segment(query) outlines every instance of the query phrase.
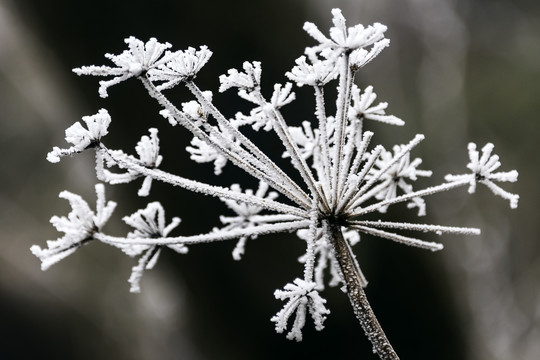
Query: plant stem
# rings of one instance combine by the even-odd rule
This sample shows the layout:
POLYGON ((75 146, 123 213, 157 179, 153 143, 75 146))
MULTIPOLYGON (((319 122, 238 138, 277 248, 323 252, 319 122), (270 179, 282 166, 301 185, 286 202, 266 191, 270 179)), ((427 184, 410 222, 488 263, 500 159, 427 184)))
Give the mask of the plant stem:
POLYGON ((372 310, 362 286, 361 281, 362 277, 355 258, 349 244, 344 238, 341 229, 341 227, 337 221, 328 221, 330 236, 330 240, 335 251, 335 255, 341 269, 347 289, 347 293, 353 308, 354 312, 370 342, 372 343, 374 353, 378 354, 381 360, 399 360, 399 357, 392 347, 372 310))

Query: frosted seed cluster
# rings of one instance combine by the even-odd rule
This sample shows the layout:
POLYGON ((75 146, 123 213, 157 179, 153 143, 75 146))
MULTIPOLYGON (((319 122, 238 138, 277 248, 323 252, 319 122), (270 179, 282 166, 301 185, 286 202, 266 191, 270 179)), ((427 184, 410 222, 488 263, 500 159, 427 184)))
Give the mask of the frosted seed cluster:
MULTIPOLYGON (((99 241, 122 249, 128 255, 139 259, 129 279, 132 292, 139 292, 142 273, 155 265, 162 250, 166 247, 185 254, 189 246, 206 242, 234 240, 233 258, 237 260, 245 255, 247 241, 272 233, 293 232, 306 244, 306 253, 299 259, 304 265, 304 274, 274 293, 275 297, 287 303, 272 319, 278 333, 288 330, 288 339, 301 340, 308 312, 318 330, 322 330, 329 311, 321 294, 325 287, 340 285, 348 294, 360 320, 369 322, 366 306, 355 302, 364 298, 361 288, 368 284, 351 250, 365 234, 433 251, 443 249, 441 244, 412 237, 408 232, 473 235, 480 233, 480 229, 397 221, 384 217, 388 207, 404 203, 420 216, 426 214, 426 196, 460 187, 468 187, 471 194, 479 183, 510 202, 512 208, 517 207, 519 196, 501 189, 495 182, 516 182, 518 171, 496 172, 501 164, 490 143, 479 154, 474 143, 469 145, 469 174, 447 175, 444 183, 415 190, 414 183, 418 178, 432 176, 432 171, 420 169, 421 159, 412 157, 413 150, 425 137, 419 134, 405 144, 395 145, 391 151, 372 143, 373 133, 365 129, 371 120, 401 127, 404 121, 388 112, 388 103, 378 102, 372 86, 361 87, 354 83, 356 73, 390 45, 385 36, 386 27, 378 23, 366 27, 359 25, 348 27, 340 10, 333 9, 333 25, 327 38, 312 22, 303 27, 315 42, 285 75, 292 82, 273 85, 273 95, 267 99, 261 94, 262 66, 258 61, 245 62, 240 70, 232 69, 220 77, 219 92, 234 90, 254 107, 247 113, 239 113, 229 120, 214 104, 212 92, 202 90, 194 83, 197 75, 213 54, 206 46, 171 52, 171 45, 152 38, 145 42, 130 36, 125 41, 129 48, 119 55, 105 55, 115 66, 85 66, 73 70, 76 74, 106 77, 100 82, 99 95, 106 98, 110 87, 136 78, 161 107, 160 113, 171 125, 184 127, 194 135, 186 148, 195 162, 213 164, 215 176, 221 174, 225 166, 234 165, 259 181, 257 190, 242 190, 240 184, 219 187, 160 170, 159 165, 166 160, 160 153, 158 131, 152 127, 135 146, 136 156, 110 147, 106 139, 111 118, 105 109, 83 119, 86 129, 79 121, 66 130, 66 141, 73 146, 63 149, 54 147, 47 157, 52 163, 88 149, 96 153, 96 176, 101 182, 113 185, 143 180, 138 196, 149 196, 152 182, 158 181, 219 199, 226 204, 231 213, 220 216, 220 224, 206 233, 191 236, 171 235, 181 220, 176 216, 167 224, 164 207, 156 201, 122 219, 132 230, 124 236, 113 236, 103 229, 117 204, 105 201, 104 184, 96 184, 97 204, 95 212, 80 196, 64 191, 59 195, 70 202, 73 211, 66 217, 52 217, 51 222, 64 236, 48 242, 46 249, 35 245, 30 249, 41 260, 43 270, 73 253, 84 244, 99 241), (243 133, 244 127, 272 132, 283 147, 283 157, 292 163, 302 181, 296 182, 243 133), (312 87, 316 105, 311 119, 293 124, 286 121, 281 109, 295 100, 294 86, 312 87), (194 97, 178 105, 170 101, 165 91, 176 86, 185 86, 194 97), (328 99, 324 92, 325 86, 338 87, 337 99, 328 99), (327 113, 327 101, 335 101, 335 113, 327 113), (379 221, 365 220, 366 214, 377 214, 379 221), (331 275, 330 281, 324 281, 327 270, 331 275), (356 290, 349 287, 358 283, 356 290)), ((375 349, 392 350, 379 330, 371 324, 362 324, 375 349)))

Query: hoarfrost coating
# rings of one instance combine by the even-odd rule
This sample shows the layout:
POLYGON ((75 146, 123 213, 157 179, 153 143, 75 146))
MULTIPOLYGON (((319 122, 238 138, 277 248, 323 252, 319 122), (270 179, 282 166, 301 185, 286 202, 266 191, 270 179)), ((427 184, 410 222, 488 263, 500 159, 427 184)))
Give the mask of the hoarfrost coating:
POLYGON ((262 65, 259 61, 244 62, 241 69, 231 69, 219 77, 219 92, 233 89, 253 107, 248 113, 238 113, 230 120, 214 105, 212 92, 200 89, 195 82, 197 74, 213 54, 206 46, 171 52, 171 45, 152 38, 146 43, 131 36, 125 40, 129 48, 119 55, 106 55, 116 66, 85 66, 75 69, 75 73, 110 78, 100 82, 99 95, 106 98, 108 88, 133 78, 139 80, 150 95, 161 107, 160 114, 172 125, 182 125, 194 135, 187 149, 192 160, 201 163, 212 163, 216 177, 230 163, 260 182, 257 190, 243 190, 238 183, 222 188, 158 169, 165 158, 160 154, 158 131, 152 127, 135 146, 136 157, 105 142, 111 118, 104 108, 94 115, 83 118, 87 129, 77 122, 66 130, 66 141, 74 146, 64 149, 54 147, 47 157, 52 163, 85 150, 95 150, 97 179, 108 184, 121 184, 144 179, 138 195, 147 197, 155 180, 218 198, 233 212, 220 217, 221 224, 207 233, 189 236, 171 235, 181 220, 174 216, 167 226, 165 211, 159 202, 153 202, 123 219, 133 230, 124 236, 112 236, 103 229, 115 206, 113 202, 105 203, 103 184, 96 185, 98 204, 95 213, 79 195, 63 191, 60 196, 67 199, 74 208, 68 217, 53 217, 50 222, 65 235, 57 240, 47 242, 47 249, 34 245, 31 250, 42 262, 42 269, 47 268, 92 240, 118 247, 128 255, 140 257, 129 279, 132 292, 139 292, 143 273, 154 266, 162 249, 167 247, 184 254, 189 246, 205 242, 236 240, 232 258, 239 260, 245 254, 247 241, 272 233, 293 232, 306 244, 306 252, 300 259, 304 267, 303 275, 274 293, 275 297, 286 302, 282 309, 271 319, 280 333, 288 329, 287 338, 301 340, 308 311, 317 330, 322 330, 329 311, 321 294, 326 286, 341 285, 351 301, 355 314, 378 355, 384 359, 397 359, 396 355, 371 309, 362 288, 368 283, 351 249, 359 242, 361 233, 433 251, 442 249, 442 244, 409 236, 411 230, 423 233, 477 235, 480 229, 399 221, 383 217, 388 207, 404 203, 410 208, 416 208, 418 216, 424 215, 428 207, 425 200, 426 196, 460 187, 468 187, 471 193, 475 191, 477 183, 483 183, 497 195, 509 200, 512 209, 517 207, 518 198, 494 183, 517 181, 518 171, 496 172, 501 166, 498 156, 492 155, 493 144, 485 145, 480 156, 474 143, 469 144, 469 174, 447 176, 442 184, 416 190, 414 182, 420 177, 431 177, 432 171, 419 169, 422 160, 413 156, 413 151, 425 137, 419 133, 406 144, 396 145, 389 152, 380 145, 372 144, 373 132, 365 130, 367 120, 402 126, 404 121, 388 112, 388 102, 375 103, 377 97, 372 86, 361 87, 354 83, 355 74, 390 45, 385 36, 386 27, 378 23, 366 27, 359 25, 348 27, 340 10, 333 9, 333 24, 328 37, 309 21, 303 28, 318 43, 306 49, 286 76, 292 83, 274 84, 272 96, 266 99, 262 93, 262 65), (283 145, 283 158, 291 163, 302 180, 298 184, 241 131, 246 125, 257 131, 273 131, 283 145), (299 125, 288 124, 280 110, 295 100, 294 85, 311 87, 315 100, 314 118, 299 125), (194 97, 177 106, 166 96, 165 91, 179 85, 185 86, 194 97), (338 87, 334 113, 327 113, 325 86, 338 87), (367 220, 363 216, 372 213, 379 217, 379 221, 367 220), (324 271, 330 271, 331 280, 325 284, 324 271))

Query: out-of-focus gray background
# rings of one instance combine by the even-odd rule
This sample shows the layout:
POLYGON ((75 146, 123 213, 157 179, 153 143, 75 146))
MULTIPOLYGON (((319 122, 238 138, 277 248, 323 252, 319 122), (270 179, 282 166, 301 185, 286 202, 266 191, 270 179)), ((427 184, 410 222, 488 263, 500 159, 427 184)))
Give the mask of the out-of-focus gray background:
MULTIPOLYGON (((406 120, 405 128, 373 127, 384 144, 403 143, 420 131, 428 138, 414 151, 435 174, 422 184, 438 184, 446 173, 461 173, 467 161, 466 144, 493 142, 506 170, 518 169, 520 181, 503 187, 522 196, 517 211, 482 187, 473 197, 461 190, 427 199, 428 221, 451 225, 478 226, 484 231, 479 238, 444 236, 445 250, 434 254, 367 237, 355 249, 370 283, 367 294, 388 336, 403 359, 533 360, 540 358, 540 325, 539 164, 537 160, 540 124, 540 6, 537 1, 393 0, 253 1, 132 1, 0 0, 0 235, 0 359, 273 359, 369 357, 370 349, 344 295, 334 288, 325 292, 332 313, 323 332, 317 333, 308 324, 303 343, 293 343, 274 333, 270 318, 282 306, 271 293, 302 273, 296 259, 302 252, 302 243, 287 236, 262 238, 249 243, 245 259, 235 263, 230 256, 234 243, 194 246, 186 256, 165 252, 156 268, 144 275, 141 295, 129 294, 127 280, 135 261, 108 247, 92 243, 44 273, 39 270, 39 263, 28 248, 59 236, 48 222, 49 216, 67 214, 69 206, 56 195, 65 188, 95 202, 92 157, 85 155, 50 165, 44 158, 53 145, 64 145, 63 130, 73 123, 105 106, 114 117, 109 140, 129 151, 150 126, 159 127, 165 154, 164 167, 192 178, 229 183, 241 180, 228 168, 222 179, 213 180, 211 166, 192 164, 183 150, 190 138, 182 129, 170 129, 157 113, 157 107, 135 81, 111 88, 108 100, 97 97, 97 79, 77 78, 70 70, 80 65, 107 64, 103 54, 123 51, 123 39, 131 35, 145 39, 154 36, 178 49, 206 44, 215 54, 197 79, 202 88, 217 91, 219 75, 247 60, 262 60, 265 84, 286 81, 283 75, 312 40, 301 29, 307 19, 328 30, 331 8, 340 7, 351 25, 378 21, 387 25, 391 46, 361 72, 359 86, 374 85, 379 98, 390 103, 389 112, 406 120)), ((214 200, 156 184, 150 199, 134 199, 136 185, 107 187, 108 197, 120 203, 110 230, 119 234, 126 231, 119 218, 157 199, 166 204, 168 215, 183 217, 179 230, 187 235, 211 229, 222 207, 214 200)), ((308 90, 296 94, 309 97, 290 106, 292 122, 310 118, 313 110, 308 90)), ((229 116, 245 105, 226 93, 217 98, 229 116)), ((403 220, 413 220, 413 213, 402 211, 403 220)))

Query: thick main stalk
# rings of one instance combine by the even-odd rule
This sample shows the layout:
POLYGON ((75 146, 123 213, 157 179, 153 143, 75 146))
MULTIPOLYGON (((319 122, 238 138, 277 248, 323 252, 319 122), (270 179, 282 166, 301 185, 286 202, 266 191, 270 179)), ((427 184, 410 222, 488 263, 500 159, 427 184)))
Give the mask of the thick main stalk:
POLYGON ((335 251, 335 255, 341 269, 347 289, 347 293, 353 308, 355 314, 373 347, 373 351, 378 354, 381 360, 399 360, 399 357, 392 347, 372 310, 362 286, 362 276, 355 258, 349 245, 343 236, 340 225, 336 222, 328 221, 330 240, 335 251))

